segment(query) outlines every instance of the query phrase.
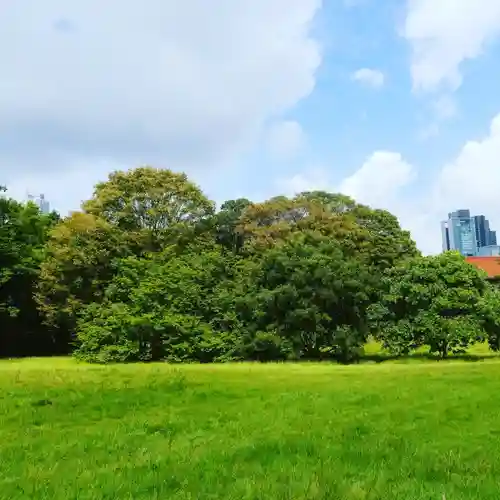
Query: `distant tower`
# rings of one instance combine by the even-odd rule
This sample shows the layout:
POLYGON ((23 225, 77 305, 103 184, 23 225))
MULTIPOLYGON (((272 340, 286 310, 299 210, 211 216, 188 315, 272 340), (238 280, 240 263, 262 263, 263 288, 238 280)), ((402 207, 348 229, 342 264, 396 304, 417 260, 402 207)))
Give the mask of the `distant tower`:
POLYGON ((470 214, 470 210, 458 210, 449 214, 447 220, 441 223, 442 237, 442 243, 443 251, 452 250, 458 250, 462 255, 469 256, 475 256, 477 253, 477 245, 475 219, 470 214))
POLYGON ((37 197, 29 193, 27 195, 28 200, 31 201, 36 204, 39 208, 40 212, 46 214, 50 213, 50 203, 45 199, 45 195, 41 194, 37 197))
POLYGON ((452 250, 457 250, 464 256, 488 255, 493 251, 491 247, 497 247, 497 238, 496 231, 491 230, 489 222, 484 215, 471 216, 470 210, 458 210, 448 214, 448 220, 441 222, 442 240, 442 245, 443 251, 452 250))
POLYGON ((50 213, 50 206, 49 202, 45 199, 45 195, 44 194, 40 194, 38 201, 38 205, 42 213, 46 214, 50 213))

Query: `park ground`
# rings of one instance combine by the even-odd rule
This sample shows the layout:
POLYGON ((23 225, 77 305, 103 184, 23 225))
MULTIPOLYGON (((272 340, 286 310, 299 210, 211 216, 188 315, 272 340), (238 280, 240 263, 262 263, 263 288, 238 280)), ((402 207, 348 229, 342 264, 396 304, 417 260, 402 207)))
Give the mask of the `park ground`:
POLYGON ((307 364, 148 365, 90 366, 65 358, 0 361, 0 499, 98 500, 103 499, 215 499, 434 500, 483 500, 500 498, 500 359, 484 359, 477 354, 477 362, 465 361, 386 362, 344 366, 323 363, 307 364))

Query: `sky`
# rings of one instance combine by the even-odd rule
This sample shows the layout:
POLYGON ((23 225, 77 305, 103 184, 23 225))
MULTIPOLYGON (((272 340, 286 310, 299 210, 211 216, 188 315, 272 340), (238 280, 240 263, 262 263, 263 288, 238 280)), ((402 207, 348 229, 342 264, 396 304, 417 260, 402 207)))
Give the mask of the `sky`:
POLYGON ((53 208, 64 214, 79 207, 82 200, 90 198, 95 183, 106 179, 110 171, 146 165, 186 172, 216 203, 243 196, 258 202, 276 195, 318 189, 349 194, 359 202, 394 212, 425 254, 441 250, 440 223, 449 212, 463 207, 489 218, 494 229, 500 230, 500 0, 141 0, 71 0, 0 0, 0 184, 7 185, 10 195, 22 199, 29 193, 44 193, 53 208))

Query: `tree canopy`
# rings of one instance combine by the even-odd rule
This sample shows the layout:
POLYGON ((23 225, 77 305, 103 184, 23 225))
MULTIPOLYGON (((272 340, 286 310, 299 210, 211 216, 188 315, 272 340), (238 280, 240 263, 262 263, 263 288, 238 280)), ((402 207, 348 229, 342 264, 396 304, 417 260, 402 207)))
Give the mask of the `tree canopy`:
POLYGON ((106 181, 97 184, 91 198, 83 203, 81 209, 64 217, 41 214, 35 205, 20 203, 5 196, 0 198, 0 318, 5 326, 0 335, 0 356, 69 352, 90 362, 159 361, 183 362, 194 361, 330 359, 348 363, 359 358, 371 336, 396 355, 424 347, 442 356, 463 351, 474 342, 487 340, 493 350, 500 350, 500 291, 492 287, 484 274, 467 264, 461 255, 449 253, 433 257, 422 257, 410 235, 390 212, 366 206, 342 194, 319 191, 303 192, 293 197, 277 196, 259 203, 243 198, 225 201, 218 209, 185 174, 144 166, 127 171, 111 173, 106 181))

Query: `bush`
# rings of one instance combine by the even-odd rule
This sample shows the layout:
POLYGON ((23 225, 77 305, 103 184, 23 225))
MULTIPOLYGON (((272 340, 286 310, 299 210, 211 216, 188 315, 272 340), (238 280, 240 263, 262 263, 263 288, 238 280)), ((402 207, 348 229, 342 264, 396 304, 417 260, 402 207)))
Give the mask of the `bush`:
POLYGON ((92 362, 103 362, 158 361, 182 362, 195 360, 209 362, 228 358, 227 345, 214 335, 210 327, 195 317, 167 312, 158 315, 133 312, 126 304, 93 304, 86 309, 79 322, 77 331, 79 343, 75 353, 78 358, 92 362))

